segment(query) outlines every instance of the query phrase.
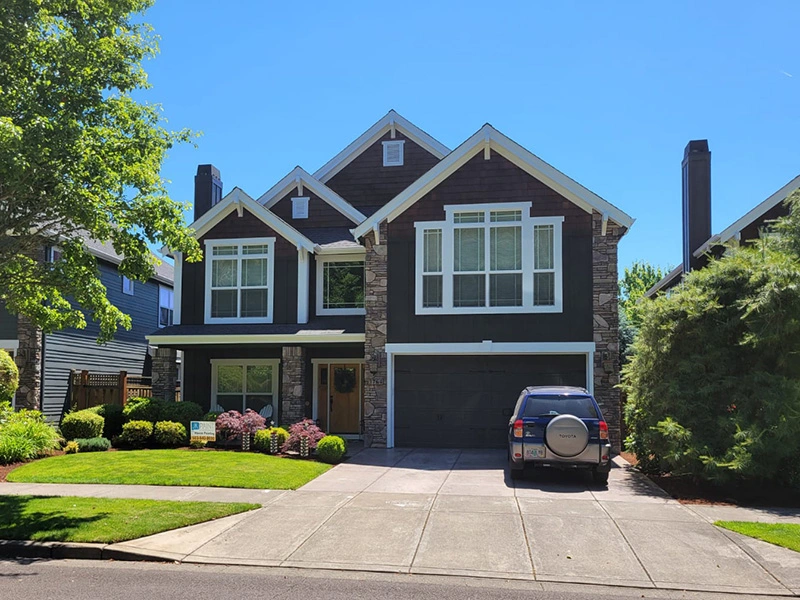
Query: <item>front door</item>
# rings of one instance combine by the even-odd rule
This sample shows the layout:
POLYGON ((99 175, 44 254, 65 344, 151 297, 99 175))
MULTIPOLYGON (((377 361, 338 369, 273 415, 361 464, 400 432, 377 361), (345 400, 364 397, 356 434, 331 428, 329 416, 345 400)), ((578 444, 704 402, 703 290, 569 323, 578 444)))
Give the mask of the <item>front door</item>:
POLYGON ((331 363, 328 369, 328 384, 329 396, 328 410, 331 433, 340 434, 360 434, 361 390, 361 364, 341 364, 331 363))

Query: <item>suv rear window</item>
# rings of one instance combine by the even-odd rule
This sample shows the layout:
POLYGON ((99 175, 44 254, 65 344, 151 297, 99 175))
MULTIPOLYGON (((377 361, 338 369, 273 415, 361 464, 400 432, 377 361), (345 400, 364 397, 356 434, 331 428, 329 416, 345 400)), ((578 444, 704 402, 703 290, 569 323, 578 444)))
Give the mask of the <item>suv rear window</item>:
POLYGON ((586 396, 529 396, 525 403, 523 417, 556 416, 562 414, 568 414, 584 419, 596 419, 599 417, 591 398, 586 396))

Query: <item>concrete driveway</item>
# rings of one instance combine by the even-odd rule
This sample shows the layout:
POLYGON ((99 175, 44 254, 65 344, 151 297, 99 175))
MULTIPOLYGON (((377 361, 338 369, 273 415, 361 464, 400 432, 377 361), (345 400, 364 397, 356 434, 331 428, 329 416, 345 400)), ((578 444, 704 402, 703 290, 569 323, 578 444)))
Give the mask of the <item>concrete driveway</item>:
MULTIPOLYGON (((143 553, 188 562, 368 570, 412 573, 465 575, 566 582, 578 582, 694 590, 789 595, 800 592, 800 554, 713 527, 714 511, 698 511, 682 505, 619 460, 612 470, 608 489, 592 486, 576 472, 512 482, 505 468, 505 451, 364 450, 297 491, 271 493, 260 511, 115 545, 122 552, 143 553)), ((800 512, 789 512, 780 518, 800 521, 800 512)))

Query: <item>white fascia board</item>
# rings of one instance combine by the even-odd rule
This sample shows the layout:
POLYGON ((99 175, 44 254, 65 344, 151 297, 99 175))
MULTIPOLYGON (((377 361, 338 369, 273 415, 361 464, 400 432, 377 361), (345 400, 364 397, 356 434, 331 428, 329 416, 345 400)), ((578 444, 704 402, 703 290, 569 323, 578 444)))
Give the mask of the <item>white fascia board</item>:
POLYGON ((11 350, 15 351, 19 348, 19 343, 18 339, 0 339, 0 349, 11 350))
POLYGON ((190 226, 195 230, 194 234, 196 238, 200 238, 235 210, 240 211, 245 208, 284 238, 292 243, 298 248, 304 248, 313 254, 314 248, 314 243, 276 215, 254 200, 240 188, 236 187, 219 202, 190 226))
POLYGON ((315 248, 315 254, 320 256, 339 255, 359 255, 364 256, 366 252, 366 248, 362 246, 356 247, 346 247, 342 248, 332 247, 330 248, 318 245, 315 248))
POLYGON ((453 173, 479 152, 489 147, 574 203, 587 212, 597 211, 608 214, 611 219, 628 229, 633 225, 634 219, 622 211, 565 175, 486 123, 482 128, 416 181, 360 225, 354 229, 354 236, 359 239, 384 219, 391 221, 453 173))
POLYGON ((241 344, 290 344, 313 343, 364 343, 366 334, 361 333, 347 334, 335 332, 327 333, 305 333, 301 331, 295 334, 250 334, 228 335, 163 335, 153 334, 145 336, 152 345, 195 345, 218 344, 222 345, 241 344))
POLYGON ((585 354, 595 351, 595 342, 496 342, 488 341, 469 343, 402 343, 396 344, 390 343, 385 345, 385 351, 389 354, 396 355, 400 354, 407 355, 485 355, 489 354, 506 355, 529 354, 585 354))
POLYGON ((676 267, 660 280, 649 289, 645 292, 644 296, 649 298, 654 294, 661 290, 668 282, 681 273, 683 269, 683 264, 676 267))
POLYGON ((346 217, 356 224, 360 223, 367 217, 352 205, 302 168, 298 166, 256 200, 266 208, 270 209, 300 183, 306 188, 346 217))
POLYGON ((693 253, 695 257, 699 257, 715 245, 723 244, 733 238, 746 227, 761 217, 770 210, 787 199, 791 193, 800 187, 800 175, 793 179, 776 192, 755 207, 720 233, 713 236, 701 246, 693 253))
POLYGON ((334 175, 340 171, 394 126, 399 131, 439 159, 450 153, 449 149, 440 142, 401 116, 395 110, 391 110, 386 115, 313 174, 315 178, 324 183, 331 179, 334 175))

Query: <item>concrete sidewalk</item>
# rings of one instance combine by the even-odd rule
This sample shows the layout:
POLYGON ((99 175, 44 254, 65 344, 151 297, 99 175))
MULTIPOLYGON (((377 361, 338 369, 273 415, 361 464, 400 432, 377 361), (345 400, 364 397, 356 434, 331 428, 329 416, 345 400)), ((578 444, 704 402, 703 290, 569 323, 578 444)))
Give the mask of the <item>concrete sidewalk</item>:
POLYGON ((0 484, 0 493, 47 493, 203 500, 242 500, 262 503, 261 510, 110 546, 121 557, 156 558, 188 562, 460 575, 559 582, 607 584, 653 588, 783 595, 800 594, 800 554, 713 527, 713 519, 763 520, 800 522, 800 511, 775 511, 681 505, 619 459, 611 474, 609 489, 591 487, 573 473, 513 483, 506 475, 504 451, 394 450, 365 450, 295 492, 284 492, 203 488, 155 488, 151 486, 52 486, 0 484))

